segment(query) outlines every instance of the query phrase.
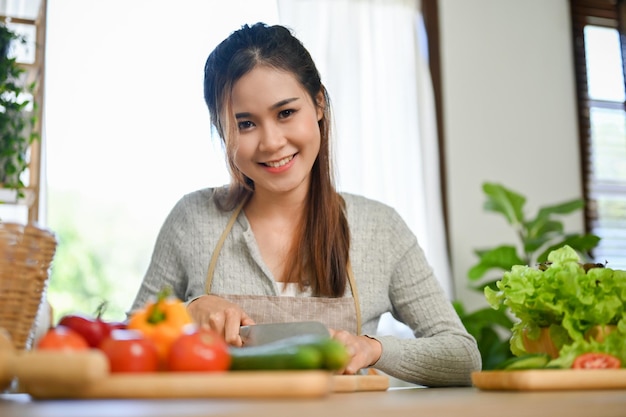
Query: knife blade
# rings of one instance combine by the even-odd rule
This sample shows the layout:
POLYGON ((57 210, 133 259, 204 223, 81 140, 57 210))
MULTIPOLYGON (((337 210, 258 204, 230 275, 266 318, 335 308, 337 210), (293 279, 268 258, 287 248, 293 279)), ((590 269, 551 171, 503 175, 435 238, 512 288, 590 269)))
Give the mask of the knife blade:
POLYGON ((257 346, 300 335, 316 335, 330 337, 330 333, 327 328, 323 323, 316 321, 302 321, 298 322, 272 323, 241 326, 239 333, 242 339, 244 346, 257 346))

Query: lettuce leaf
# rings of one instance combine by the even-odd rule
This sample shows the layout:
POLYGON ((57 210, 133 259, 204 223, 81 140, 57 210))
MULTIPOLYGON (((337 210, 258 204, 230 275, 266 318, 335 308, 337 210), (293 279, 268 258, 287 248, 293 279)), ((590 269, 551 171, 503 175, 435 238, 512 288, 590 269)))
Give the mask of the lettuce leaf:
POLYGON ((517 319, 512 329, 511 350, 517 356, 527 353, 522 342, 522 336, 525 331, 530 338, 537 338, 541 327, 550 327, 550 332, 556 345, 560 350, 559 365, 565 365, 574 359, 571 355, 594 351, 610 353, 621 358, 626 365, 626 272, 605 267, 597 267, 585 270, 576 251, 567 245, 549 253, 547 263, 541 268, 519 265, 512 267, 510 271, 505 272, 502 279, 496 283, 496 290, 488 287, 483 290, 487 301, 493 309, 508 308, 511 314, 517 319), (617 325, 617 330, 601 343, 587 340, 586 333, 596 325, 617 325))

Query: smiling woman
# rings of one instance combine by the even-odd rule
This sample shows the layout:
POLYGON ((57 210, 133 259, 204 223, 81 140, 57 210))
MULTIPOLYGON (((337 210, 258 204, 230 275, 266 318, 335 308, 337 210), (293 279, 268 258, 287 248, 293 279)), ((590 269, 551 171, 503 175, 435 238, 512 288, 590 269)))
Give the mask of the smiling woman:
MULTIPOLYGON (((247 22, 276 23, 279 19, 299 33, 318 59, 324 81, 336 92, 334 106, 342 121, 336 125, 338 142, 332 145, 338 164, 338 188, 380 200, 397 209, 421 242, 446 293, 452 295, 438 182, 437 149, 429 101, 428 72, 414 26, 419 12, 415 1, 352 1, 286 2, 273 0, 180 2, 146 0, 124 1, 68 0, 49 4, 46 122, 49 223, 62 242, 59 247, 49 292, 56 316, 75 311, 94 312, 104 298, 110 301, 104 318, 122 318, 149 260, 151 245, 168 210, 181 194, 200 188, 228 183, 228 173, 220 143, 214 140, 201 94, 201 72, 207 52, 229 33, 247 22)), ((411 332, 391 321, 390 326, 381 330, 413 336, 411 332)), ((260 161, 278 167, 291 155, 280 155, 260 161)))

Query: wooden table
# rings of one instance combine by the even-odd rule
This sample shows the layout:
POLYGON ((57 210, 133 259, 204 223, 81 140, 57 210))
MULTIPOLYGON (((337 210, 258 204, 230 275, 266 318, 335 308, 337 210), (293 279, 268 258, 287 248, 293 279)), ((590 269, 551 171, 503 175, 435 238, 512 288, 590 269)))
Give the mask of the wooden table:
POLYGON ((553 391, 545 392, 484 391, 474 388, 391 388, 385 392, 336 393, 317 399, 230 400, 225 399, 115 400, 56 400, 34 401, 26 394, 0 394, 0 416, 5 417, 186 417, 216 416, 239 417, 309 417, 352 416, 365 417, 374 416, 393 417, 397 416, 512 417, 626 417, 626 390, 553 391))

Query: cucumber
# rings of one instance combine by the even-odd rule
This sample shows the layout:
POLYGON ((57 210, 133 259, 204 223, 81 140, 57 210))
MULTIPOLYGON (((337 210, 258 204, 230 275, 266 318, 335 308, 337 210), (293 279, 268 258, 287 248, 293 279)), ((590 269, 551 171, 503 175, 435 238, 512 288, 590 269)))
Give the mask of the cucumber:
POLYGON ((230 370, 288 370, 321 369, 336 370, 341 369, 346 365, 349 358, 346 348, 340 343, 328 337, 313 335, 299 335, 271 343, 252 347, 230 348, 231 360, 230 370))
POLYGON ((525 355, 511 358, 504 361, 497 366, 496 369, 501 370, 517 370, 540 369, 545 368, 552 358, 547 354, 529 354, 525 355))
POLYGON ((319 348, 322 353, 323 359, 323 368, 330 370, 342 370, 349 362, 350 356, 346 348, 343 344, 336 340, 329 338, 320 344, 319 348))

